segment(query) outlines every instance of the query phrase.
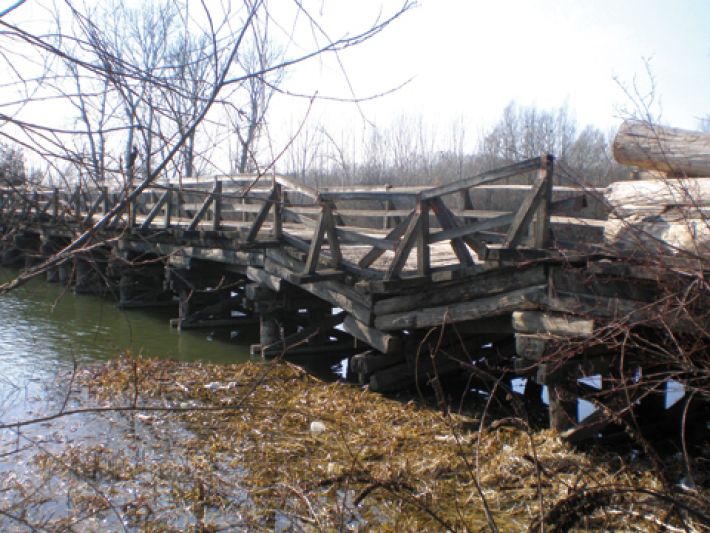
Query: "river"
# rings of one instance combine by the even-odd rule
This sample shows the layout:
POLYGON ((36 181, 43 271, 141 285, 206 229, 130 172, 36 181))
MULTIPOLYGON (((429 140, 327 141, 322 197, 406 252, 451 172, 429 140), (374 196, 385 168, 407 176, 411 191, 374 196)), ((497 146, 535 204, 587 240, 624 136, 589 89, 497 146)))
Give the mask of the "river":
MULTIPOLYGON (((0 424, 5 425, 50 416, 60 411, 82 408, 93 403, 84 391, 71 382, 73 368, 110 359, 126 352, 144 356, 216 363, 237 363, 249 360, 249 345, 258 342, 258 331, 194 330, 179 332, 168 324, 177 311, 164 308, 120 311, 113 300, 89 295, 75 295, 71 288, 37 279, 0 297, 0 424)), ((47 479, 35 458, 62 454, 79 445, 86 449, 133 449, 135 438, 146 444, 140 462, 156 464, 179 452, 173 444, 185 436, 185 431, 175 424, 153 424, 148 427, 118 413, 67 416, 16 428, 0 429, 0 531, 27 531, 59 523, 73 508, 68 495, 74 490, 60 477, 47 479), (33 527, 22 527, 26 519, 33 527)), ((90 526, 83 520, 82 527, 114 530, 126 527, 109 514, 90 526)), ((333 359, 322 359, 319 374, 332 377, 333 359)), ((9 281, 17 272, 0 269, 0 280, 9 281)), ((173 524, 179 529, 190 524, 177 517, 173 524)), ((109 483, 103 489, 114 490, 109 483)))

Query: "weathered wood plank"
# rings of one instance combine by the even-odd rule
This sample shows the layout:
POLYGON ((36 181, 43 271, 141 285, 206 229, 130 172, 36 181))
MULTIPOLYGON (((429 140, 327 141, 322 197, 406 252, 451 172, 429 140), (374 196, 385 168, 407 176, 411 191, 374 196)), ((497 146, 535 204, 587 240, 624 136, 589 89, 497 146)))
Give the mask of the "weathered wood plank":
POLYGON ((192 219, 187 229, 189 231, 195 230, 198 224, 205 215, 213 202, 214 202, 216 197, 214 194, 210 194, 210 195, 206 197, 203 203, 200 208, 192 219))
POLYGON ((271 209, 275 198, 275 189, 274 189, 267 200, 265 201, 251 226, 246 238, 247 242, 251 242, 255 240, 271 209))
POLYGON ((281 290, 281 278, 269 274, 262 269, 250 266, 246 267, 246 274, 248 279, 261 285, 273 291, 278 292, 281 290))
POLYGON ((537 208, 531 229, 531 245, 535 248, 542 249, 547 248, 550 244, 551 239, 550 226, 550 220, 553 185, 554 163, 554 158, 549 154, 541 157, 541 167, 539 174, 544 180, 543 190, 541 193, 542 197, 537 208))
POLYGON ((339 240, 345 243, 360 244, 364 244, 383 251, 393 251, 396 249, 397 241, 384 238, 376 237, 362 233, 345 229, 338 227, 336 230, 339 240))
POLYGON ((549 340, 550 339, 544 336, 519 333, 515 333, 515 349, 518 356, 525 359, 537 361, 544 357, 549 340))
MULTIPOLYGON (((443 230, 448 230, 460 227, 454 216, 440 198, 435 198, 430 201, 432 209, 443 230)), ((455 237, 450 240, 450 244, 460 264, 466 267, 475 264, 461 237, 455 237)), ((475 250, 480 250, 481 244, 473 241, 469 242, 475 250)))
POLYGON ((531 190, 525 198, 519 209, 516 213, 506 236, 503 246, 509 248, 513 248, 517 246, 522 238, 525 230, 529 229, 529 225, 537 207, 546 197, 548 186, 547 177, 546 173, 541 173, 535 181, 531 190))
POLYGON ((215 180, 212 197, 213 197, 212 208, 213 208, 212 217, 212 227, 213 231, 217 231, 220 229, 222 214, 221 216, 222 202, 223 202, 222 195, 222 182, 218 180, 215 180))
POLYGON ((563 292, 585 294, 601 297, 614 297, 641 302, 652 302, 658 299, 661 295, 658 284, 654 281, 637 279, 632 284, 626 279, 615 278, 590 274, 586 270, 561 267, 551 267, 550 272, 551 283, 555 290, 563 292))
POLYGON ((393 192, 385 191, 381 192, 367 191, 339 192, 329 192, 325 191, 319 193, 319 199, 325 201, 347 201, 370 200, 382 201, 393 200, 405 201, 416 198, 417 194, 409 192, 393 192))
POLYGON ((331 260, 331 264, 334 269, 338 269, 342 262, 342 254, 338 238, 338 234, 336 230, 336 224, 334 218, 332 205, 326 204, 324 207, 323 218, 323 222, 330 250, 331 260))
MULTIPOLYGON (((313 283, 303 283, 298 286, 314 295, 319 297, 348 312, 367 325, 372 325, 371 301, 364 295, 359 293, 352 288, 338 281, 322 281, 313 283)), ((264 267, 267 272, 282 279, 286 279, 291 274, 296 274, 303 271, 303 264, 289 258, 280 250, 267 250, 267 256, 264 267)))
POLYGON ((492 270, 458 283, 443 286, 421 284, 421 290, 413 294, 399 295, 376 302, 373 310, 377 316, 413 310, 422 307, 437 306, 477 298, 503 292, 547 283, 547 278, 544 267, 540 264, 526 269, 504 268, 492 270))
POLYGON ((313 274, 317 268, 326 230, 325 217, 326 219, 325 207, 323 206, 317 222, 316 229, 311 239, 307 258, 304 271, 309 274, 313 274))
POLYGON ((384 333, 368 326, 351 316, 347 316, 343 323, 343 327, 346 332, 384 354, 391 354, 397 352, 401 347, 400 339, 396 336, 384 333))
POLYGON ((490 183, 521 174, 537 169, 540 165, 540 158, 535 158, 501 168, 488 171, 478 175, 438 187, 423 191, 420 195, 421 200, 425 200, 446 195, 457 192, 460 190, 490 183))
MULTIPOLYGON (((385 240, 395 242, 405 234, 414 216, 414 209, 407 214, 405 219, 388 233, 385 240)), ((385 250, 378 247, 373 247, 357 264, 362 268, 367 268, 379 258, 383 254, 385 250)))
POLYGON ((370 351, 354 355, 350 361, 350 369, 354 372, 364 377, 362 384, 369 383, 369 376, 376 372, 405 362, 404 356, 400 352, 392 354, 386 355, 370 350, 370 351))
POLYGON ((153 221, 160 212, 167 201, 170 199, 170 190, 164 192, 150 211, 146 218, 142 221, 141 228, 145 229, 149 227, 153 221))
POLYGON ((398 277, 404 266, 416 241, 416 237, 421 217, 421 213, 417 213, 410 219, 409 224, 398 246, 393 259, 385 275, 385 279, 390 279, 398 277))
POLYGON ((417 275, 422 276, 428 276, 431 269, 431 259, 428 239, 429 235, 429 202, 425 201, 418 203, 419 221, 416 237, 417 261, 417 275))
POLYGON ((568 337, 587 337, 592 335, 594 330, 594 321, 590 319, 585 319, 573 316, 560 314, 555 314, 537 311, 515 311, 512 316, 512 324, 515 331, 523 333, 543 333, 551 336, 568 337))
POLYGON ((97 198, 96 198, 92 204, 83 220, 83 225, 87 225, 91 221, 94 214, 96 213, 103 202, 103 191, 101 191, 97 198))
POLYGON ((546 285, 539 285, 466 302, 462 302, 440 307, 429 307, 407 312, 378 315, 375 320, 375 328, 386 331, 403 329, 433 327, 447 323, 478 319, 519 310, 534 309, 540 306, 546 290, 546 285))
POLYGON ((514 215, 512 214, 505 214, 492 218, 480 221, 464 226, 453 227, 445 230, 440 231, 430 234, 430 242, 433 243, 459 238, 485 231, 495 229, 509 224, 513 221, 514 215))

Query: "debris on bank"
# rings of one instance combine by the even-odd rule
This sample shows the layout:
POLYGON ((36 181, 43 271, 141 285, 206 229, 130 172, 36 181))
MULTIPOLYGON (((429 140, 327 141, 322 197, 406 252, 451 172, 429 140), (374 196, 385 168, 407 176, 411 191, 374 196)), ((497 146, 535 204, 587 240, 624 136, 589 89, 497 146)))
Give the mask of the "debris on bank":
POLYGON ((478 420, 419 407, 415 402, 402 403, 343 383, 326 383, 286 363, 217 365, 124 357, 80 371, 78 379, 100 406, 136 406, 124 416, 131 416, 136 439, 125 449, 73 446, 59 454, 37 457, 47 475, 73 480, 71 517, 107 517, 118 512, 124 524, 142 530, 192 530, 203 531, 254 529, 420 531, 463 530, 538 531, 541 519, 553 527, 547 531, 594 528, 642 532, 666 523, 670 532, 685 527, 698 532, 708 497, 695 490, 681 494, 674 508, 661 479, 639 459, 602 452, 577 452, 550 430, 532 432, 523 424, 495 424, 483 430, 478 420), (147 436, 165 424, 185 428, 182 438, 171 438, 170 452, 157 462, 144 459, 152 441, 147 436), (567 524, 567 529, 555 529, 554 524, 567 524))

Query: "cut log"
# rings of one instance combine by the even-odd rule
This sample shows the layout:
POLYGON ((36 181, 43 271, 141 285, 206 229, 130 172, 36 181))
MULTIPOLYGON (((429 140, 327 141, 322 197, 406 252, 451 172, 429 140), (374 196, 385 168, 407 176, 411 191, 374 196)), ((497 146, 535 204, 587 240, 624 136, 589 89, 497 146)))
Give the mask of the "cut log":
POLYGON ((605 225, 604 238, 605 243, 617 249, 625 251, 638 250, 650 255, 660 254, 665 255, 692 254, 692 256, 703 257, 710 256, 710 226, 706 217, 694 217, 690 218, 681 210, 670 208, 662 215, 634 215, 628 216, 623 219, 613 218, 609 219, 605 225))
POLYGON ((706 215, 710 210, 710 178, 706 177, 682 179, 654 179, 616 182, 609 185, 605 193, 605 198, 612 209, 611 216, 621 218, 631 215, 660 215, 671 206, 681 209, 691 218, 697 217, 702 213, 706 215))
POLYGON ((612 208, 610 216, 605 225, 604 236, 605 243, 621 250, 640 250, 650 254, 674 255, 688 253, 699 256, 704 256, 710 254, 710 227, 707 221, 710 214, 710 178, 685 178, 675 180, 667 179, 621 182, 611 184, 607 189, 606 198, 612 208))
POLYGON ((613 144, 613 156, 620 164, 637 166, 652 171, 661 171, 673 176, 685 177, 710 176, 710 134, 694 131, 655 125, 641 121, 627 120, 620 127, 613 144))

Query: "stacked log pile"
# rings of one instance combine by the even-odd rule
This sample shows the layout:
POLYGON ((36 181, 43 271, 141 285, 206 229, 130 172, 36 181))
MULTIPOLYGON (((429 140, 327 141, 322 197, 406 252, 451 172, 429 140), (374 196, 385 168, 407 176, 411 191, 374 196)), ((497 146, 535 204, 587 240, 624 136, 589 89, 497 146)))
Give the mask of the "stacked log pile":
POLYGON ((612 209, 605 227, 605 243, 624 251, 637 250, 655 254, 705 256, 710 254, 710 152, 710 134, 652 125, 636 121, 626 121, 621 125, 614 142, 614 157, 619 163, 639 167, 642 179, 612 183, 604 196, 612 209))

